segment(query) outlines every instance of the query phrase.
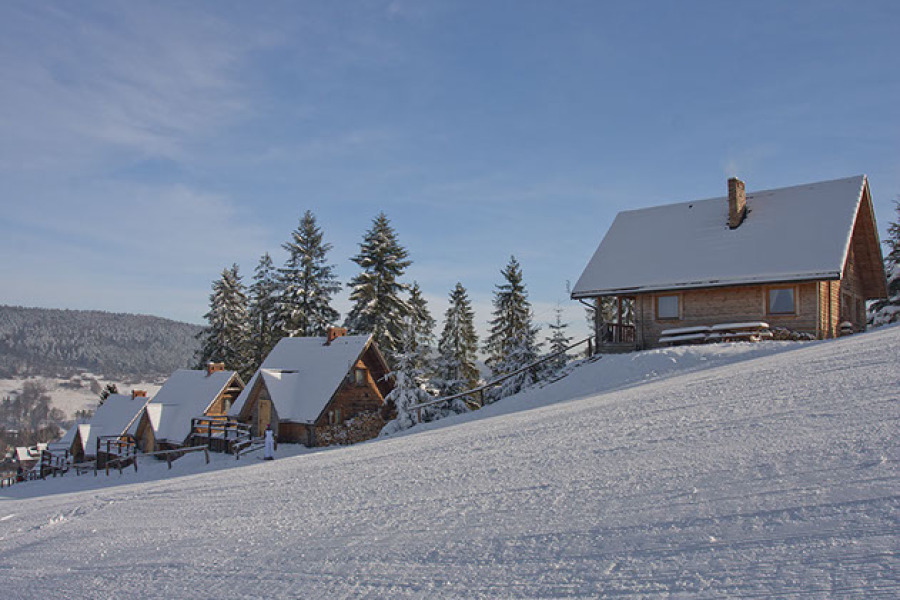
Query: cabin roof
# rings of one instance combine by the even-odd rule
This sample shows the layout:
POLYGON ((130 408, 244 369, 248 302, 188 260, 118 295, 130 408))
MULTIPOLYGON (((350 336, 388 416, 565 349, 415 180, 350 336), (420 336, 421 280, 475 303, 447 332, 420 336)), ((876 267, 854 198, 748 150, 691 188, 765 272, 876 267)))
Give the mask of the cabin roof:
POLYGON ((229 413, 233 416, 239 416, 260 378, 267 388, 280 420, 305 423, 313 423, 325 408, 347 374, 363 353, 372 337, 367 335, 337 337, 327 346, 325 337, 293 337, 280 340, 236 400, 229 413))
POLYGON ((205 370, 178 369, 169 377, 148 405, 147 415, 157 441, 166 441, 172 443, 182 443, 191 432, 191 419, 203 415, 210 405, 225 389, 235 375, 235 371, 217 371, 209 373, 205 370))
POLYGON ((867 185, 865 174, 842 179, 747 193, 747 217, 736 230, 728 228, 728 198, 721 197, 620 212, 573 289, 572 298, 745 284, 832 279, 840 279, 844 267, 857 211, 867 185))
POLYGON ((85 452, 91 453, 96 451, 97 437, 102 436, 116 436, 134 432, 139 416, 150 398, 143 396, 136 396, 121 394, 110 394, 102 404, 98 406, 90 422, 87 436, 82 437, 85 452))

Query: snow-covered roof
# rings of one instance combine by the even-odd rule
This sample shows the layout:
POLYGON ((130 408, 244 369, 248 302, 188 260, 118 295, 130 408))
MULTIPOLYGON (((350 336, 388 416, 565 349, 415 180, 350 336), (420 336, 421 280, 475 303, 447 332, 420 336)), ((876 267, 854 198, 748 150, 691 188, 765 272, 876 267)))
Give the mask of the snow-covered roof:
POLYGON ((120 394, 110 394, 102 404, 98 406, 90 422, 87 436, 82 436, 85 454, 93 455, 96 451, 97 438, 101 436, 117 436, 132 432, 142 411, 149 400, 147 396, 136 396, 120 394))
POLYGON ((232 371, 218 371, 208 374, 206 370, 194 370, 180 369, 171 375, 148 405, 147 413, 157 441, 167 441, 171 443, 182 443, 190 433, 191 419, 202 416, 209 406, 225 389, 236 373, 232 371))
POLYGON ((59 452, 69 450, 73 443, 77 429, 78 422, 76 424, 69 428, 60 439, 48 444, 48 448, 53 452, 59 452))
POLYGON ((351 368, 359 358, 369 342, 370 336, 344 336, 335 339, 327 346, 325 337, 307 337, 285 338, 279 341, 232 406, 229 414, 236 416, 240 414, 253 389, 261 378, 266 385, 280 420, 307 423, 314 422, 328 403, 351 368))
POLYGON ((738 228, 728 229, 728 197, 673 204, 619 213, 573 289, 572 298, 640 292, 786 281, 836 279, 841 277, 857 211, 866 182, 864 174, 848 178, 750 193, 746 195, 748 214, 738 228))
POLYGON ((22 462, 27 462, 37 460, 40 458, 42 451, 46 448, 46 444, 40 444, 35 447, 16 447, 15 452, 17 461, 22 462))

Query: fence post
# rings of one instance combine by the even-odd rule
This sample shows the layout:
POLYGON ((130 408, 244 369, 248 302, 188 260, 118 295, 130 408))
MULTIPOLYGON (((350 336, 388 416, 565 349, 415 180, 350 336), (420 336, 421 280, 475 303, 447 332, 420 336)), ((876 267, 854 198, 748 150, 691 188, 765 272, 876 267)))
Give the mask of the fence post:
POLYGON ((209 450, 208 449, 204 449, 206 464, 209 464, 210 460, 209 454, 209 450))
POLYGON ((172 467, 171 454, 167 453, 166 456, 167 465, 169 470, 171 470, 172 467))

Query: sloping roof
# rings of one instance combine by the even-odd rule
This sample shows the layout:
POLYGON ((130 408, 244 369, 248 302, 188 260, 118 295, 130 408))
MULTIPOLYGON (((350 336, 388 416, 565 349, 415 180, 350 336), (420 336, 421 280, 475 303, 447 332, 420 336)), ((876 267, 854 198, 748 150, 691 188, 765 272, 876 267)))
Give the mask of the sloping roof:
POLYGON ((128 432, 138 420, 142 410, 149 400, 148 397, 140 396, 134 397, 122 394, 110 394, 102 404, 98 406, 90 422, 89 432, 87 436, 82 438, 85 453, 92 455, 96 452, 97 438, 101 436, 115 436, 122 435, 128 432))
POLYGON ((53 452, 58 452, 68 450, 70 450, 74 441, 75 435, 78 429, 77 426, 82 423, 77 422, 70 427, 60 439, 48 444, 48 448, 53 452))
POLYGON ((206 370, 194 370, 180 369, 171 375, 148 405, 148 414, 157 441, 164 441, 181 444, 190 433, 192 418, 202 416, 209 406, 224 390, 236 373, 232 371, 219 371, 208 374, 206 370))
POLYGON ((836 279, 841 277, 858 208, 866 182, 865 175, 771 190, 747 193, 747 218, 734 230, 727 227, 728 202, 726 197, 667 205, 619 213, 573 289, 572 298, 652 291, 786 281, 836 279))
POLYGON ((252 391, 260 379, 266 384, 280 420, 305 423, 313 423, 336 391, 347 374, 366 348, 371 336, 343 336, 334 340, 328 346, 324 337, 308 337, 286 338, 280 340, 232 406, 229 414, 236 417, 240 414, 252 391))

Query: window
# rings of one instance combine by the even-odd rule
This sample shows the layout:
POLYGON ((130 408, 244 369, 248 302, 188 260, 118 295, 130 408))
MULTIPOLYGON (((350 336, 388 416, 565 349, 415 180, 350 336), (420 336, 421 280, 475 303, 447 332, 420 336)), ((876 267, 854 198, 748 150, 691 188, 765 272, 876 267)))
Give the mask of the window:
POLYGON ((366 383, 366 369, 358 368, 354 370, 355 384, 361 386, 366 383))
POLYGON ((679 319, 680 315, 679 296, 675 295, 669 296, 656 296, 656 316, 658 320, 669 319, 679 319))
POLYGON ((775 315, 789 315, 796 314, 795 305, 795 289, 792 287, 774 288, 768 290, 768 314, 775 315))

